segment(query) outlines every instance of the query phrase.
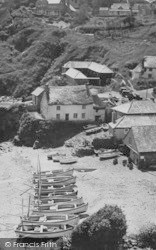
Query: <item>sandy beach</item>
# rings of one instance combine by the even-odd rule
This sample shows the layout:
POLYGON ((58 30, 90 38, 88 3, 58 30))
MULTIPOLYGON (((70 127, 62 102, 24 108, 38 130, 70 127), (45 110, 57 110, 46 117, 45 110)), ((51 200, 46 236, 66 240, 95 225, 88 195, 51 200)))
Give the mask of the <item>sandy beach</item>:
POLYGON ((64 169, 73 168, 75 169, 74 173, 77 177, 78 197, 83 196, 84 202, 88 202, 89 205, 88 210, 89 215, 95 212, 106 204, 112 204, 120 206, 123 210, 126 216, 128 227, 128 234, 133 234, 137 233, 141 227, 151 222, 156 222, 156 172, 142 172, 135 168, 132 170, 122 166, 123 155, 119 159, 119 164, 114 166, 111 160, 103 161, 99 161, 98 157, 94 156, 79 158, 78 159, 77 163, 69 166, 62 165, 47 160, 47 153, 55 151, 65 152, 70 155, 70 149, 64 147, 56 149, 45 149, 33 150, 32 148, 22 147, 15 147, 9 142, 7 143, 2 143, 0 153, 0 165, 1 169, 0 176, 0 195, 1 199, 0 206, 0 238, 15 237, 14 229, 15 229, 19 222, 22 211, 22 196, 24 200, 24 213, 27 213, 28 205, 28 198, 30 193, 33 200, 32 172, 36 170, 38 154, 39 156, 42 170, 64 169), (91 169, 95 171, 81 172, 76 170, 79 169, 91 169))

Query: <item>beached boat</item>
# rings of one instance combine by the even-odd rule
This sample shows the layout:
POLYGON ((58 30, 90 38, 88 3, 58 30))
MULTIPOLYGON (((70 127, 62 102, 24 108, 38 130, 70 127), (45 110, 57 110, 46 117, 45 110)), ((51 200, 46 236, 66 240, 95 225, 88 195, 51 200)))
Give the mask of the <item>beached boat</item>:
POLYGON ((94 153, 98 156, 100 156, 102 154, 107 154, 108 153, 119 152, 115 149, 106 149, 102 148, 98 150, 94 150, 94 153))
POLYGON ((60 195, 55 195, 51 194, 47 195, 41 195, 39 199, 39 195, 35 195, 34 198, 36 203, 36 200, 40 199, 40 201, 42 201, 44 203, 52 200, 56 200, 56 203, 61 200, 62 202, 62 199, 68 201, 66 200, 67 198, 69 202, 69 198, 70 200, 75 199, 77 199, 77 195, 78 191, 74 192, 71 194, 70 192, 70 194, 67 192, 66 192, 62 195, 58 194, 60 195))
POLYGON ((46 207, 55 206, 56 204, 60 205, 61 204, 83 204, 84 202, 83 203, 83 199, 81 196, 80 198, 72 199, 61 199, 63 200, 59 199, 62 201, 50 200, 46 202, 42 202, 41 200, 36 200, 35 205, 34 203, 34 207, 46 207))
POLYGON ((37 189, 35 190, 38 194, 39 190, 41 195, 44 194, 51 194, 49 193, 54 194, 55 194, 59 192, 73 192, 74 191, 74 187, 70 187, 72 188, 68 188, 56 189, 58 188, 54 189, 39 189, 41 190, 37 189))
POLYGON ((53 214, 49 216, 43 215, 30 215, 29 217, 25 216, 21 217, 21 224, 24 225, 42 225, 47 226, 52 224, 57 225, 61 224, 62 225, 74 225, 78 224, 79 220, 79 216, 72 214, 53 214))
MULTIPOLYGON (((53 178, 41 179, 42 185, 42 187, 52 186, 55 185, 53 186, 58 185, 66 185, 75 184, 76 182, 76 177, 67 177, 65 178, 53 178)), ((34 181, 38 183, 38 181, 36 180, 34 181)))
POLYGON ((36 178, 36 177, 39 178, 39 176, 44 177, 54 177, 58 176, 56 177, 63 176, 73 176, 73 172, 74 170, 72 169, 70 169, 66 171, 61 170, 49 171, 43 171, 40 173, 33 173, 33 177, 36 178))
POLYGON ((93 129, 93 128, 97 128, 97 125, 95 124, 89 124, 82 127, 84 128, 82 129, 86 130, 93 129))
POLYGON ((68 158, 64 158, 60 159, 60 164, 73 164, 77 162, 77 159, 70 157, 68 158))
POLYGON ((86 135, 96 134, 97 133, 101 132, 103 128, 101 126, 87 130, 86 131, 86 135))
POLYGON ((60 162, 60 159, 63 157, 61 156, 54 156, 53 158, 53 162, 60 162))
MULTIPOLYGON (((55 185, 49 186, 42 186, 42 182, 40 185, 40 191, 45 191, 51 193, 51 191, 63 191, 61 190, 66 191, 73 191, 77 186, 73 184, 67 185, 59 185, 53 186, 55 185)), ((37 193, 39 190, 39 184, 35 184, 34 187, 34 189, 37 193)))
POLYGON ((83 203, 84 204, 57 204, 54 206, 49 207, 46 209, 43 207, 38 208, 34 208, 33 213, 38 214, 42 214, 47 215, 55 213, 62 214, 60 213, 71 214, 77 214, 86 212, 88 208, 88 202, 87 204, 83 203))
POLYGON ((78 192, 79 191, 72 191, 74 192, 67 191, 69 192, 61 191, 56 191, 52 194, 53 193, 49 194, 40 195, 40 198, 39 195, 38 193, 35 193, 34 197, 36 200, 36 198, 38 199, 39 197, 41 200, 44 199, 49 200, 52 196, 52 198, 55 197, 73 197, 77 196, 78 192))
POLYGON ((104 153, 99 155, 99 159, 102 160, 100 161, 114 158, 116 158, 120 156, 119 152, 114 152, 110 153, 104 153))
POLYGON ((66 156, 66 154, 60 153, 56 152, 58 153, 51 153, 47 155, 47 159, 50 160, 54 159, 52 158, 54 157, 61 156, 59 157, 66 156))
POLYGON ((49 226, 42 226, 44 225, 38 226, 27 226, 19 225, 15 231, 18 237, 25 238, 46 239, 44 238, 59 238, 65 236, 70 236, 74 228, 73 226, 65 225, 52 225, 52 224, 49 226))

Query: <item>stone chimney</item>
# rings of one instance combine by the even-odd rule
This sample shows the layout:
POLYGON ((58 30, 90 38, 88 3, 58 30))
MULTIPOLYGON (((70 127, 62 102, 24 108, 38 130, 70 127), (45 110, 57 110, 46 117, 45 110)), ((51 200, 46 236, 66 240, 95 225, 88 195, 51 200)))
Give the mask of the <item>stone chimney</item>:
POLYGON ((116 121, 116 111, 113 111, 112 114, 112 123, 114 123, 115 125, 116 121))
POLYGON ((88 96, 91 96, 90 89, 89 88, 89 84, 87 83, 85 84, 87 93, 88 96))
POLYGON ((49 100, 49 84, 47 82, 45 85, 45 91, 47 98, 48 102, 49 100))

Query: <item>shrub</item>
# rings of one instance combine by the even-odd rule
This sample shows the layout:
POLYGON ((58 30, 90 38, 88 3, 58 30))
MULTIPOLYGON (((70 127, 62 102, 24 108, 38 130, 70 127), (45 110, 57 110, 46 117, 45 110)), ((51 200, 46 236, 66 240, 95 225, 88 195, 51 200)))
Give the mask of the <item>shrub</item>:
POLYGON ((155 224, 151 224, 146 227, 143 227, 140 231, 139 235, 137 237, 138 242, 141 247, 149 247, 153 249, 156 249, 156 226, 155 224))
POLYGON ((125 234, 127 229, 125 216, 120 208, 116 206, 110 206, 106 205, 103 209, 101 209, 96 213, 94 214, 79 225, 76 228, 73 232, 71 238, 71 245, 73 250, 95 250, 93 249, 100 250, 105 250, 103 249, 112 250, 117 249, 122 239, 125 234))

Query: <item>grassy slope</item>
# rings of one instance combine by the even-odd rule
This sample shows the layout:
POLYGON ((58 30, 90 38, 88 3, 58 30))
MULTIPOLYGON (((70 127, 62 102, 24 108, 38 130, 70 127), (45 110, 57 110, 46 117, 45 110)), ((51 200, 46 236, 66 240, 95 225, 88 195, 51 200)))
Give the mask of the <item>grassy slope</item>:
POLYGON ((51 81, 54 75, 60 75, 62 65, 69 60, 92 60, 97 62, 104 63, 110 66, 116 62, 123 73, 125 70, 124 66, 128 63, 138 63, 144 55, 156 55, 156 38, 156 25, 154 26, 141 27, 134 31, 128 34, 124 33, 125 37, 116 39, 104 38, 99 39, 83 34, 81 34, 72 30, 64 32, 58 30, 52 26, 45 23, 44 20, 36 18, 29 12, 25 8, 14 12, 12 15, 12 21, 10 21, 10 16, 3 26, 1 30, 5 32, 8 36, 7 41, 0 41, 0 91, 1 95, 12 95, 16 96, 29 95, 32 90, 37 86, 51 81))

